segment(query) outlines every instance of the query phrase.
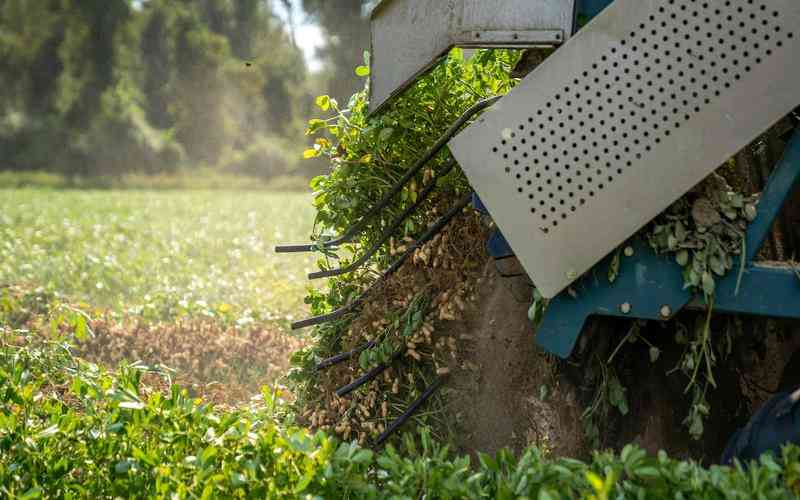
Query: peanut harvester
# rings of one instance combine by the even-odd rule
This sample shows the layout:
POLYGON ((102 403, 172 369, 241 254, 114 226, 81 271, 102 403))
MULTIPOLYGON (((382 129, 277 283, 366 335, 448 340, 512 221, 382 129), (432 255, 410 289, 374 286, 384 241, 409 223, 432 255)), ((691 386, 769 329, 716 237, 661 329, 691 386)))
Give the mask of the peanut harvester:
MULTIPOLYGON (((514 254, 539 292, 551 301, 535 338, 543 348, 561 357, 569 357, 589 315, 603 315, 666 321, 686 307, 705 307, 704 300, 684 288, 681 266, 632 237, 651 220, 800 105, 800 1, 791 0, 383 0, 372 12, 371 112, 378 113, 455 46, 474 48, 557 48, 507 95, 488 99, 470 108, 369 212, 378 214, 438 152, 447 146, 455 159, 438 172, 438 178, 459 164, 476 193, 459 201, 385 272, 384 278, 397 270, 414 251, 432 238, 471 201, 488 211, 498 228, 489 247, 496 259, 514 254), (626 244, 617 281, 606 279, 612 251, 626 244)), ((800 282, 790 263, 759 264, 753 260, 800 175, 800 134, 789 127, 785 152, 777 160, 760 201, 757 216, 747 229, 745 249, 733 269, 716 287, 714 311, 788 318, 800 318, 800 282)), ((385 230, 385 239, 346 268, 311 274, 313 279, 350 272, 366 262, 436 187, 435 177, 410 208, 385 230)), ((338 238, 305 245, 278 247, 279 253, 333 249, 357 236, 368 222, 369 214, 338 238)), ((357 308, 369 289, 351 304, 331 314, 294 323, 300 328, 335 319, 357 308)), ((324 366, 355 354, 346 352, 324 366)))

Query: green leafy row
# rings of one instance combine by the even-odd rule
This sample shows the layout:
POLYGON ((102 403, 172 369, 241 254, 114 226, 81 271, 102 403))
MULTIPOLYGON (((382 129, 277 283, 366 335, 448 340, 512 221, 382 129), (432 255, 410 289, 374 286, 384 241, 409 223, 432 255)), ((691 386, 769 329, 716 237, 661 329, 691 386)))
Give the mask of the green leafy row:
POLYGON ((205 498, 493 498, 785 498, 800 491, 800 448, 787 448, 780 459, 765 457, 748 469, 711 467, 669 459, 664 453, 652 458, 631 445, 620 454, 596 453, 590 464, 568 459, 550 460, 537 449, 530 449, 518 459, 505 450, 495 456, 481 455, 476 462, 464 457, 453 458, 446 448, 435 444, 424 431, 418 440, 407 436, 400 449, 370 450, 296 427, 278 393, 265 389, 251 404, 231 409, 216 408, 190 397, 176 385, 155 390, 143 381, 159 381, 155 369, 139 365, 123 366, 114 374, 72 357, 69 344, 34 340, 30 333, 5 330, 0 345, 0 495, 9 498, 61 497, 65 498, 142 497, 205 498))

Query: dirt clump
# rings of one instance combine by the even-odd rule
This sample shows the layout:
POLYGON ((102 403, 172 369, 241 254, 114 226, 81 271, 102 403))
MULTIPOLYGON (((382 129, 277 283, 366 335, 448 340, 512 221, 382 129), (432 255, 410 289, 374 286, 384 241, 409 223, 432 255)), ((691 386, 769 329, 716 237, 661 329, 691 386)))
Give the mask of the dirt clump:
POLYGON ((560 456, 579 456, 585 453, 580 424, 580 411, 573 388, 558 380, 555 360, 534 344, 534 333, 527 316, 532 291, 525 277, 501 278, 493 261, 488 261, 479 282, 479 294, 475 307, 459 321, 448 324, 446 328, 460 339, 458 359, 447 395, 448 407, 456 432, 457 444, 462 451, 494 453, 505 447, 518 452, 530 445, 537 445, 560 456))

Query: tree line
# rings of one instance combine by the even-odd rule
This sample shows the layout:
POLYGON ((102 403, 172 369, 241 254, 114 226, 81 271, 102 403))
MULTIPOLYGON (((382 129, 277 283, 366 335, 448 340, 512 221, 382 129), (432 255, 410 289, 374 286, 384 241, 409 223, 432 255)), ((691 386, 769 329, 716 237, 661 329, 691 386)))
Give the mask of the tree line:
POLYGON ((304 127, 315 94, 328 92, 345 98, 359 84, 351 73, 368 41, 362 0, 303 2, 330 38, 323 56, 328 70, 322 75, 309 75, 303 55, 268 0, 0 0, 0 169, 44 169, 72 175, 111 175, 133 171, 158 173, 184 167, 209 166, 252 175, 268 176, 292 173, 297 166, 304 127))

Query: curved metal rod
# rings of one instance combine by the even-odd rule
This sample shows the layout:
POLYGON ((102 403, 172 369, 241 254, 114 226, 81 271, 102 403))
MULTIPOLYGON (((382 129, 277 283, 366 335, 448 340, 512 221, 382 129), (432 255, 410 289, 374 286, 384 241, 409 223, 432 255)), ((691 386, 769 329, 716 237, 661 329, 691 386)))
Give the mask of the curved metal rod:
POLYGON ((461 198, 456 204, 433 225, 399 258, 387 269, 375 283, 359 295, 358 297, 348 304, 337 310, 327 314, 292 323, 291 328, 295 330, 335 320, 343 316, 358 306, 369 294, 376 286, 398 270, 409 257, 418 249, 434 237, 457 215, 470 203, 472 197, 471 193, 461 198))
POLYGON ((362 231, 371 217, 388 206, 392 200, 403 188, 450 140, 453 136, 457 134, 466 122, 476 114, 497 102, 503 96, 495 96, 476 103, 460 116, 425 154, 417 161, 376 205, 372 208, 357 222, 338 238, 326 241, 297 245, 276 246, 275 252, 282 253, 314 252, 318 249, 334 247, 352 240, 356 235, 362 231))
POLYGON ((404 349, 394 353, 390 361, 376 366, 365 374, 349 384, 340 388, 336 392, 337 397, 343 397, 369 382, 373 380, 387 369, 395 361, 400 358, 405 351, 404 349))
POLYGON ((371 341, 357 347, 350 351, 341 353, 323 360, 315 366, 315 370, 320 371, 340 363, 350 359, 357 354, 359 354, 363 351, 371 348, 376 345, 376 341, 371 341))
POLYGON ((434 394, 441 386, 444 380, 443 378, 437 378, 423 393, 418 399, 414 401, 404 413, 390 424, 390 425, 378 438, 376 442, 376 446, 380 446, 401 426, 416 412, 418 408, 434 394))
POLYGON ((337 269, 313 272, 308 275, 309 280, 336 276, 348 273, 357 269, 366 263, 392 236, 403 223, 428 197, 432 191, 436 188, 438 181, 449 173, 457 163, 452 159, 447 162, 443 168, 420 193, 416 202, 411 205, 383 232, 378 241, 366 252, 360 257, 347 266, 337 269))

